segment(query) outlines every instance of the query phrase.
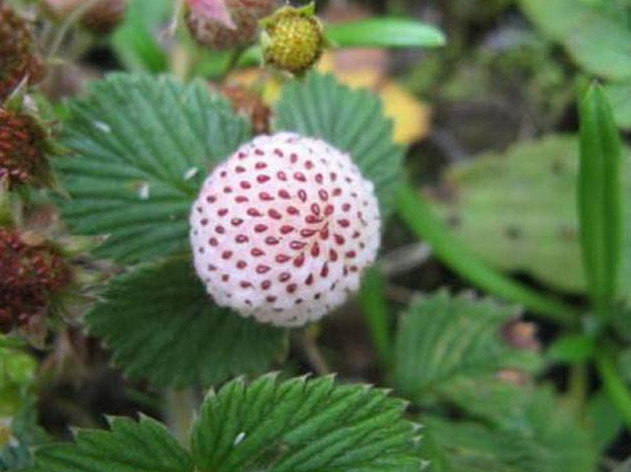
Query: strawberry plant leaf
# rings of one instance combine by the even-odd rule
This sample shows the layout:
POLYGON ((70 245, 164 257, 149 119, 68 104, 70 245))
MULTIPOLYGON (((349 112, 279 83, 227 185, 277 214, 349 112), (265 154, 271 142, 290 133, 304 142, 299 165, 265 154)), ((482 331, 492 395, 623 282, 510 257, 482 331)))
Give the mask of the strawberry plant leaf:
POLYGON ((114 352, 114 361, 130 377, 147 379, 156 385, 168 385, 178 387, 201 384, 208 385, 227 380, 231 376, 265 371, 273 359, 284 352, 285 331, 247 319, 213 304, 188 261, 176 259, 141 268, 113 280, 103 294, 103 298, 85 318, 91 333, 103 338, 114 352))
POLYGON ((188 218, 190 207, 205 176, 212 167, 229 155, 248 137, 248 126, 243 119, 234 114, 226 101, 208 94, 202 83, 185 86, 168 77, 156 78, 141 75, 115 74, 94 84, 87 96, 70 104, 70 119, 66 122, 64 144, 73 151, 74 156, 56 159, 56 165, 61 181, 71 198, 60 202, 63 215, 75 233, 107 236, 96 255, 113 258, 124 263, 132 263, 188 250, 188 218))
MULTIPOLYGON (((556 472, 560 471, 591 472, 596 469, 596 453, 589 434, 574 418, 571 411, 561 405, 550 389, 544 388, 539 390, 513 385, 514 393, 519 399, 520 407, 503 415, 503 421, 492 424, 472 420, 450 421, 432 416, 422 418, 428 438, 425 443, 433 444, 432 459, 441 464, 443 472, 459 472, 463 471, 478 472, 556 472)), ((491 397, 485 400, 491 404, 495 399, 491 397)))
POLYGON ((192 450, 197 469, 201 472, 229 472, 252 471, 281 472, 331 472, 335 471, 360 472, 418 472, 421 468, 421 461, 416 455, 415 426, 401 417, 407 405, 401 400, 389 397, 388 392, 363 385, 336 385, 331 377, 313 379, 297 378, 281 382, 273 375, 266 375, 247 385, 241 380, 232 381, 216 393, 211 392, 203 403, 201 415, 193 429, 192 450))
POLYGON ((35 467, 31 472, 168 472, 194 472, 193 464, 190 456, 167 432, 163 425, 147 417, 141 417, 138 422, 127 418, 114 418, 111 423, 111 431, 89 430, 78 431, 75 444, 56 444, 40 448, 36 452, 35 467))
POLYGON ((422 404, 430 403, 446 396, 455 383, 465 378, 485 378, 503 369, 516 369, 535 373, 541 366, 541 360, 538 354, 527 349, 516 349, 509 344, 510 335, 507 330, 517 318, 518 311, 510 307, 504 307, 491 300, 478 300, 465 296, 452 297, 444 291, 429 298, 418 300, 411 305, 399 326, 396 341, 396 359, 394 373, 394 385, 405 397, 422 404))
POLYGON ((337 148, 350 154, 364 177, 372 181, 375 185, 383 215, 389 214, 392 207, 394 189, 401 176, 403 153, 402 148, 393 142, 393 126, 391 121, 384 117, 382 105, 378 98, 367 90, 354 90, 339 83, 333 76, 311 73, 303 81, 292 81, 283 88, 282 96, 275 107, 274 129, 279 130, 295 131, 303 135, 321 138, 337 148))

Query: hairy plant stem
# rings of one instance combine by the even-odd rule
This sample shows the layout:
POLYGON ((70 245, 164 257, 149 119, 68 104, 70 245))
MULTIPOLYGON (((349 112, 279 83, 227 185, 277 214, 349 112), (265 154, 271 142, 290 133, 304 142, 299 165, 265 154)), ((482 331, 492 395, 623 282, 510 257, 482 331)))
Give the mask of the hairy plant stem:
POLYGON ((164 398, 164 402, 166 422, 169 428, 172 432, 179 443, 185 447, 189 445, 190 433, 192 426, 199 404, 198 397, 194 389, 175 390, 171 389, 165 392, 164 398))

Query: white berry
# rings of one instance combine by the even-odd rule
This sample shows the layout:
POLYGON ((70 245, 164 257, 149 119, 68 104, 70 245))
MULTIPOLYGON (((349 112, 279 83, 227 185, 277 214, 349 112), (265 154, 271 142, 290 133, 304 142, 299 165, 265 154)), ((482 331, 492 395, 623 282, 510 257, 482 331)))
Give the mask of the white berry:
POLYGON ((380 241, 380 214, 372 183, 364 179, 350 157, 321 140, 303 137, 293 133, 281 133, 271 136, 261 136, 244 145, 226 161, 214 169, 205 182, 191 213, 191 241, 196 271, 217 304, 234 309, 241 315, 280 326, 298 326, 317 320, 345 301, 350 293, 358 290, 363 270, 375 261, 380 241))

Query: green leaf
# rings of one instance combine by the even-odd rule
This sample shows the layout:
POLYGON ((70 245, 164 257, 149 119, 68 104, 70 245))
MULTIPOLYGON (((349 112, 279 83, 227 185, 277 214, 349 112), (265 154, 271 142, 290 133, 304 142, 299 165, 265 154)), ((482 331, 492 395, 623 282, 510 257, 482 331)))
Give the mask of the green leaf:
MULTIPOLYGON (((596 468, 596 452, 590 443, 590 437, 573 416, 571 412, 562 406, 554 396, 551 389, 532 390, 527 387, 512 386, 517 390, 526 389, 520 395, 521 407, 510 413, 504 415, 503 421, 491 425, 469 420, 454 422, 434 417, 421 417, 428 435, 439 451, 442 449, 442 460, 445 464, 443 471, 448 472, 558 472, 562 471, 583 472, 593 472, 596 468)), ((489 403, 495 399, 489 398, 489 403)))
POLYGON ((123 24, 118 27, 111 37, 112 50, 120 62, 130 70, 155 73, 167 71, 168 67, 168 56, 158 42, 159 30, 169 18, 172 6, 170 0, 130 0, 123 24))
POLYGON ((631 83, 615 83, 604 86, 606 93, 613 108, 614 118, 618 127, 627 130, 631 130, 631 83))
POLYGON ((387 392, 364 385, 335 385, 331 377, 313 379, 297 378, 281 382, 273 374, 258 379, 248 386, 241 380, 232 381, 215 394, 211 392, 204 402, 201 415, 194 428, 192 446, 196 467, 201 472, 231 472, 254 471, 279 472, 419 472, 422 460, 415 456, 416 448, 415 426, 401 417, 407 405, 403 401, 389 397, 387 392))
POLYGON ((509 334, 503 333, 516 319, 516 309, 502 306, 490 300, 477 300, 466 296, 452 297, 444 291, 426 299, 418 299, 411 305, 400 324, 396 340, 396 359, 394 373, 394 383, 398 391, 419 404, 432 403, 444 396, 454 383, 464 378, 486 378, 503 369, 515 369, 533 373, 539 369, 541 361, 537 353, 524 349, 514 348, 508 344, 509 334))
POLYGON ((303 135, 321 138, 337 148, 350 154, 364 177, 372 181, 375 185, 383 216, 387 215, 392 207, 393 191, 400 179, 402 170, 403 149, 393 142, 392 137, 393 126, 391 121, 384 117, 381 101, 367 90, 353 90, 340 84, 333 76, 311 73, 302 81, 291 81, 283 89, 281 98, 275 107, 274 129, 295 131, 303 135))
POLYGON ((581 362, 590 360, 595 352, 596 346, 594 338, 583 334, 577 334, 573 335, 566 335, 559 338, 553 342, 547 352, 547 357, 554 361, 569 363, 581 362))
POLYGON ((86 321, 91 333, 103 338, 114 352, 114 360, 130 377, 148 379, 156 385, 182 386, 215 384, 235 375, 261 372, 267 369, 272 360, 284 351, 285 331, 247 319, 213 304, 187 260, 173 260, 142 268, 114 279, 103 294, 103 299, 87 316, 86 321))
POLYGON ((520 0, 521 6, 528 18, 550 38, 561 43, 575 62, 590 73, 612 80, 623 81, 631 79, 631 50, 627 46, 631 41, 631 29, 619 20, 623 15, 623 10, 616 16, 577 0, 520 0))
POLYGON ((622 155, 620 138, 613 119, 611 108, 601 87, 594 84, 583 96, 580 106, 581 123, 580 130, 580 162, 578 180, 578 209, 583 263, 589 291, 597 308, 611 301, 617 290, 624 239, 622 175, 622 155))
POLYGON ((616 406, 612 403, 607 394, 602 390, 598 390, 591 398, 587 406, 587 411, 593 437, 593 441, 598 449, 602 452, 607 450, 621 433, 624 427, 624 423, 616 406))
POLYGON ((167 432, 163 425, 146 417, 141 417, 139 422, 125 418, 116 418, 111 421, 111 431, 83 430, 77 433, 75 444, 57 444, 43 447, 37 450, 35 459, 36 467, 34 472, 193 472, 194 468, 190 456, 167 432))
POLYGON ((485 261, 502 270, 525 272, 558 289, 581 292, 586 287, 581 266, 575 194, 578 163, 578 141, 572 136, 549 136, 542 139, 518 144, 501 154, 493 153, 483 155, 451 167, 443 178, 446 198, 430 200, 454 235, 473 250, 485 261))
POLYGON ((437 47, 444 46, 446 42, 444 35, 439 29, 431 25, 412 20, 392 18, 375 18, 364 20, 326 25, 325 36, 334 44, 340 47, 437 47))
POLYGON ((209 96, 203 83, 184 86, 169 78, 155 78, 141 75, 115 74, 93 85, 87 97, 70 103, 71 118, 65 125, 65 144, 76 156, 56 159, 55 163, 62 182, 72 199, 60 202, 63 215, 75 233, 108 236, 96 255, 113 258, 124 263, 143 261, 177 252, 188 252, 188 218, 191 205, 207 173, 216 164, 231 154, 248 136, 248 127, 245 121, 235 115, 225 100, 209 96))
POLYGON ((385 293, 385 282, 382 275, 377 267, 372 267, 364 275, 362 281, 361 289, 358 295, 358 302, 360 306, 370 333, 372 342, 378 354, 381 367, 385 370, 389 368, 392 362, 392 346, 389 313, 385 293))

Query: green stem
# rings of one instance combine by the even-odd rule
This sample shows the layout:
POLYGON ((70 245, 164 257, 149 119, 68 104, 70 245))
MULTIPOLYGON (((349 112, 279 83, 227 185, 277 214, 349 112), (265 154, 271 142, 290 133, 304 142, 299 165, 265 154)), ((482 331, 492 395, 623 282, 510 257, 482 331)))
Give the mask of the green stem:
POLYGON ((587 398, 588 378, 587 373, 587 368, 585 363, 578 363, 571 366, 569 385, 569 399, 573 408, 579 417, 582 417, 585 411, 585 407, 587 398))
POLYGON ((405 183, 398 187, 396 202, 399 215, 417 236, 429 244, 438 258, 465 279, 481 288, 506 299, 520 304, 532 311, 553 321, 566 325, 576 325, 579 320, 579 315, 574 309, 557 300, 542 295, 533 290, 514 281, 495 270, 481 260, 451 234, 440 220, 434 215, 429 207, 423 200, 416 189, 405 183))
POLYGON ((621 414, 629 430, 631 431, 631 392, 623 380, 621 379, 611 358, 607 353, 598 350, 595 357, 597 369, 605 390, 612 402, 617 408, 621 414))
POLYGON ((234 51, 231 55, 228 63, 225 69, 222 74, 222 79, 225 79, 238 65, 240 60, 244 53, 246 49, 245 48, 241 48, 234 51))
POLYGON ((384 294, 384 282, 380 272, 375 266, 365 273, 365 275, 362 281, 362 287, 358 299, 365 320, 369 329, 372 342, 376 350, 381 368, 386 369, 391 366, 392 360, 392 349, 389 331, 388 310, 384 294))

